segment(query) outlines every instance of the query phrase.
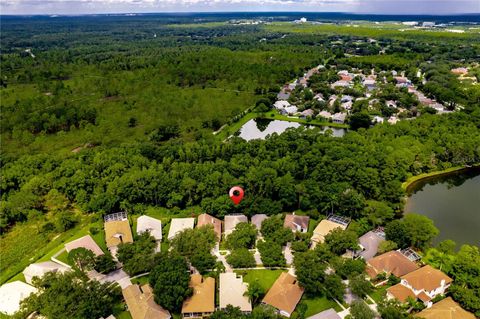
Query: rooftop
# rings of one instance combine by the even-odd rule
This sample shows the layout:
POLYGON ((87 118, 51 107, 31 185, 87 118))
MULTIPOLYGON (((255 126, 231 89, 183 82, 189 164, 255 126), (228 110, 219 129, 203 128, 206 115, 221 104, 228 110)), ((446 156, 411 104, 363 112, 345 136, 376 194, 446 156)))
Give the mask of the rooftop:
POLYGON ((218 240, 222 239, 221 238, 222 232, 222 221, 208 214, 204 213, 204 214, 199 215, 197 221, 197 227, 200 227, 208 225, 212 225, 218 240))
POLYGON ((459 304, 454 301, 451 297, 448 297, 436 303, 431 307, 422 311, 416 315, 417 317, 427 319, 475 319, 475 315, 461 308, 459 304))
POLYGON ((15 281, 4 284, 0 288, 0 312, 8 315, 12 315, 20 309, 20 302, 26 298, 31 294, 37 292, 37 288, 23 282, 19 281, 15 281))
POLYGON ((125 214, 125 218, 120 220, 119 219, 105 218, 104 229, 105 227, 105 239, 108 248, 112 247, 117 246, 122 243, 129 243, 133 242, 133 238, 129 222, 125 214))
POLYGON ((308 229, 309 221, 309 216, 304 216, 293 214, 287 214, 285 217, 284 223, 284 227, 292 229, 293 231, 297 231, 299 226, 302 229, 308 229))
POLYGON ((403 303, 407 301, 409 297, 413 298, 415 301, 416 297, 413 291, 400 283, 397 284, 388 288, 387 291, 390 294, 399 301, 403 303))
POLYGON ((325 236, 329 234, 332 230, 339 228, 345 231, 346 227, 347 226, 328 220, 324 219, 317 225, 313 232, 313 236, 312 236, 311 240, 316 243, 323 243, 325 239, 325 236))
POLYGON ((102 250, 89 234, 87 235, 82 237, 65 244, 65 248, 67 252, 69 252, 74 249, 79 248, 85 248, 92 251, 96 256, 103 255, 104 253, 102 250))
POLYGON ((333 308, 330 308, 330 309, 323 311, 307 318, 308 319, 341 319, 341 318, 333 308))
POLYGON ((203 278, 199 273, 191 275, 190 285, 193 289, 193 295, 184 301, 182 308, 182 314, 187 313, 209 313, 215 311, 215 279, 211 277, 203 278))
POLYGON ((35 277, 39 277, 39 278, 43 277, 46 273, 51 272, 55 272, 59 271, 63 273, 64 272, 69 270, 70 268, 67 267, 59 264, 52 261, 47 261, 45 262, 35 263, 31 264, 27 267, 25 269, 23 272, 26 281, 30 284, 32 283, 31 280, 35 277))
POLYGON ((256 214, 251 217, 251 223, 259 230, 260 230, 262 222, 269 217, 265 214, 256 214))
POLYGON ((224 217, 224 229, 225 235, 228 235, 232 233, 235 228, 237 224, 244 222, 248 222, 248 218, 244 215, 238 214, 240 215, 228 215, 224 217))
POLYGON ((173 238, 179 233, 187 229, 193 229, 195 220, 193 219, 195 218, 172 218, 171 220, 170 227, 168 235, 169 240, 173 238))
POLYGON ((290 314, 294 311, 304 292, 303 288, 299 286, 296 277, 293 276, 286 272, 283 272, 275 282, 265 296, 262 302, 270 305, 275 308, 290 314))
POLYGON ((375 256, 377 254, 379 245, 381 242, 385 241, 385 239, 377 233, 373 231, 370 231, 360 237, 359 240, 360 245, 365 249, 359 254, 364 260, 369 260, 375 256))
POLYGON ((144 215, 141 215, 137 220, 137 225, 136 230, 137 234, 140 234, 147 231, 157 240, 161 240, 162 238, 162 225, 161 221, 152 217, 144 215))
POLYGON ((133 319, 171 319, 170 313, 159 305, 155 303, 154 298, 153 292, 150 286, 147 284, 141 287, 138 285, 131 285, 122 290, 122 293, 126 302, 131 315, 133 319))
POLYGON ((411 272, 400 278, 408 282, 414 289, 419 290, 431 291, 441 286, 442 280, 444 280, 446 284, 450 283, 454 280, 448 276, 441 271, 432 267, 428 265, 421 268, 411 272))
POLYGON ((248 284, 244 283, 242 277, 237 277, 237 274, 233 272, 227 273, 221 273, 219 277, 219 290, 220 308, 223 309, 227 307, 227 305, 231 305, 235 307, 239 307, 242 312, 249 312, 253 309, 248 297, 245 294, 248 288, 248 284))
POLYGON ((367 272, 372 278, 383 272, 390 273, 398 277, 400 277, 413 271, 418 269, 419 267, 398 251, 391 251, 373 258, 367 261, 367 272))

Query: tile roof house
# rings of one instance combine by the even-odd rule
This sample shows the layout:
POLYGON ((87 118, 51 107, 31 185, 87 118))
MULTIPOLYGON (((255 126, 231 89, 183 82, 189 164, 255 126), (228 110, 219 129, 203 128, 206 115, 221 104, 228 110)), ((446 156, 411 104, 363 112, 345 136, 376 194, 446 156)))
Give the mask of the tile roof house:
POLYGON ((35 263, 30 265, 24 269, 23 273, 25 280, 28 284, 32 284, 32 278, 37 277, 41 278, 47 273, 52 272, 56 273, 57 272, 63 273, 71 269, 59 264, 52 261, 47 261, 45 262, 35 263))
POLYGON ((38 292, 37 288, 23 282, 19 281, 15 281, 4 284, 0 288, 0 313, 3 313, 7 315, 12 315, 20 309, 20 303, 31 294, 38 292))
POLYGON ((248 218, 244 215, 238 214, 240 215, 226 215, 224 218, 224 229, 225 237, 226 237, 231 234, 234 230, 237 224, 244 222, 248 222, 248 218))
POLYGON ((300 117, 302 118, 311 117, 314 115, 314 111, 312 109, 308 109, 306 110, 305 110, 300 113, 300 117))
POLYGON ((89 234, 87 235, 82 237, 65 244, 65 248, 67 252, 69 252, 74 249, 79 248, 85 248, 92 251, 95 255, 96 256, 103 255, 104 253, 102 250, 89 234))
POLYGON ((332 114, 330 112, 326 111, 322 111, 316 116, 319 117, 320 117, 328 119, 332 118, 332 114))
POLYGON ((416 315, 418 318, 431 319, 476 319, 475 315, 461 308, 459 304, 454 301, 451 297, 448 297, 436 303, 431 307, 423 310, 416 315))
POLYGON ((177 234, 185 230, 194 228, 195 219, 193 218, 172 218, 170 223, 170 227, 168 235, 168 239, 170 240, 174 238, 177 234))
POLYGON ((283 272, 275 282, 267 293, 262 301, 262 303, 269 305, 275 308, 282 315, 289 318, 294 311, 304 292, 303 288, 299 286, 296 277, 293 276, 286 272, 283 272))
POLYGON ((392 274, 396 276, 396 277, 400 277, 420 268, 413 262, 408 259, 408 258, 398 251, 391 251, 373 258, 367 261, 367 265, 366 272, 371 278, 375 278, 379 274, 383 273, 392 274))
POLYGON ((287 214, 285 217, 284 223, 284 227, 289 228, 293 231, 296 232, 300 232, 305 233, 308 231, 309 221, 310 217, 306 216, 297 215, 296 216, 294 212, 293 214, 287 214))
POLYGON ((137 220, 136 232, 140 235, 141 234, 147 232, 153 237, 154 237, 156 241, 156 245, 155 252, 160 252, 161 243, 162 239, 162 225, 161 221, 150 216, 142 215, 137 220))
POLYGON ((335 113, 332 117, 332 121, 335 123, 343 124, 344 123, 346 118, 346 114, 344 113, 335 113))
POLYGON ((148 284, 141 286, 134 284, 136 285, 131 285, 123 289, 122 293, 131 315, 132 319, 170 319, 171 317, 170 313, 155 302, 152 288, 148 284))
POLYGON ((308 319, 341 319, 341 318, 336 311, 332 308, 329 309, 324 311, 323 311, 307 318, 308 319))
POLYGON ((200 227, 209 225, 213 226, 213 229, 217 237, 218 242, 219 241, 221 240, 222 232, 222 221, 208 214, 204 213, 204 214, 199 215, 197 221, 197 228, 200 227))
MULTIPOLYGON (((432 299, 439 295, 443 295, 449 287, 453 280, 441 271, 428 265, 411 272, 401 277, 401 282, 397 285, 402 285, 407 289, 411 290, 414 296, 419 299, 429 308, 432 304, 432 299)), ((388 296, 399 299, 403 297, 403 294, 398 295, 398 290, 388 290, 388 296)))
POLYGON ((215 310, 215 279, 211 277, 204 278, 199 274, 191 274, 190 286, 193 290, 193 295, 185 300, 183 303, 182 309, 181 311, 183 318, 202 318, 210 316, 215 310))
POLYGON ((104 217, 105 238, 107 246, 112 253, 115 257, 118 246, 123 243, 133 243, 133 238, 129 222, 127 218, 127 214, 123 212, 108 215, 104 217))
POLYGON ((261 225, 263 221, 267 219, 269 217, 265 214, 256 214, 251 217, 251 223, 259 230, 261 229, 261 225))
POLYGON ((373 231, 370 231, 359 237, 359 242, 361 246, 362 250, 359 254, 363 259, 367 261, 371 259, 377 254, 378 250, 378 248, 381 242, 385 241, 385 236, 373 231))
POLYGON ((278 110, 281 110, 285 108, 290 106, 291 104, 287 101, 283 100, 279 100, 274 103, 274 108, 278 110))
POLYGON ((346 227, 347 226, 325 219, 324 219, 317 225, 313 232, 313 236, 311 237, 312 245, 312 250, 319 243, 323 243, 325 239, 325 236, 335 229, 339 228, 345 231, 346 227))
POLYGON ((226 273, 221 273, 219 277, 219 299, 220 309, 225 309, 227 305, 231 305, 235 307, 239 307, 241 311, 245 313, 249 313, 252 311, 252 307, 251 303, 248 298, 245 294, 248 288, 248 284, 244 283, 242 277, 238 277, 236 273, 232 272, 226 273))

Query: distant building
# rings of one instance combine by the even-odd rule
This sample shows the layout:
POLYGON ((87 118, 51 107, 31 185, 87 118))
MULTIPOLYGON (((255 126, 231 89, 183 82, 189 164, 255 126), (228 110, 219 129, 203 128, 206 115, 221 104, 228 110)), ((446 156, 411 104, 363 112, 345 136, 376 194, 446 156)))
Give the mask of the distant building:
POLYGON ((277 99, 280 100, 288 100, 290 97, 290 93, 284 91, 280 91, 277 95, 277 99))
POLYGON ((172 218, 168 235, 168 239, 170 240, 174 238, 177 234, 185 230, 194 228, 195 219, 193 218, 172 218))
POLYGON ((278 110, 280 110, 285 109, 285 108, 290 106, 290 103, 288 101, 284 100, 279 100, 274 103, 274 108, 278 110))
POLYGON ((296 106, 292 105, 287 107, 286 107, 282 110, 281 111, 282 114, 285 114, 292 115, 298 112, 298 108, 296 106))
POLYGON ((345 123, 346 115, 345 113, 336 113, 332 116, 332 120, 334 123, 343 124, 345 123))
POLYGON ((323 94, 319 93, 315 95, 313 99, 318 101, 321 102, 325 101, 324 98, 323 94))
POLYGON ((350 81, 338 80, 340 81, 337 81, 332 84, 331 83, 331 88, 335 89, 336 88, 340 87, 342 88, 351 87, 352 85, 350 81))
POLYGON ((428 28, 433 27, 435 26, 435 22, 423 22, 422 25, 422 27, 426 27, 428 28))
POLYGON ((308 110, 305 110, 300 113, 300 117, 302 118, 313 117, 314 113, 315 112, 311 109, 306 109, 308 110))
POLYGON ((375 89, 376 87, 376 80, 372 79, 366 79, 363 81, 363 85, 365 86, 367 90, 371 91, 375 89))
POLYGON ((210 316, 215 310, 215 279, 211 277, 204 278, 199 274, 192 274, 190 281, 190 286, 193 290, 193 295, 185 300, 183 304, 181 312, 183 318, 188 318, 201 319, 210 316))
POLYGON ((468 74, 468 69, 464 67, 458 67, 460 68, 455 68, 451 70, 452 73, 456 75, 464 75, 468 74))
POLYGON ((414 26, 418 25, 418 22, 416 21, 405 21, 407 22, 402 22, 403 25, 410 26, 414 26))
POLYGON ((316 116, 319 117, 327 119, 331 119, 332 118, 332 114, 330 112, 326 111, 322 111, 316 116))
POLYGON ((297 215, 294 213, 292 214, 287 214, 285 217, 284 223, 284 227, 288 228, 295 232, 299 232, 306 233, 308 230, 310 216, 305 216, 297 215))
POLYGON ((373 119, 373 123, 377 123, 379 124, 384 123, 384 118, 379 116, 374 116, 373 119))
POLYGON ((276 309, 280 315, 284 316, 289 318, 295 309, 298 303, 302 297, 304 290, 298 283, 296 277, 293 276, 286 272, 283 272, 275 282, 267 293, 262 301, 263 304, 269 305, 276 309))

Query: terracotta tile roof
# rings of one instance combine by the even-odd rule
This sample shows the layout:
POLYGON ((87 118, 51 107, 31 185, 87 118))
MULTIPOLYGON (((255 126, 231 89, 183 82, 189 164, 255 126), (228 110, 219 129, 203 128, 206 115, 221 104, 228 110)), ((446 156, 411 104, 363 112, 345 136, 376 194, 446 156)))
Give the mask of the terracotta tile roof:
POLYGON ((415 315, 419 318, 430 319, 475 319, 475 315, 461 308, 459 304, 454 301, 451 297, 448 297, 436 303, 430 308, 426 309, 415 315))
POLYGON ((433 298, 431 298, 423 291, 421 291, 417 296, 417 298, 424 302, 425 303, 431 300, 433 298))
POLYGON ((414 289, 419 290, 431 291, 441 286, 442 279, 446 284, 451 283, 453 280, 441 271, 434 268, 428 265, 409 273, 401 277, 402 279, 407 281, 414 289))
POLYGON ((418 269, 419 267, 398 251, 391 251, 378 256, 371 259, 367 262, 367 272, 372 278, 379 274, 383 272, 390 273, 398 277, 400 277, 413 271, 418 269))
POLYGON ((139 285, 131 285, 122 290, 122 293, 126 302, 131 315, 133 319, 170 319, 171 317, 170 313, 159 305, 155 303, 152 288, 147 284, 140 289, 139 285))
POLYGON ((303 229, 308 229, 309 221, 310 218, 307 216, 303 216, 292 214, 287 214, 285 217, 284 223, 284 227, 292 229, 293 231, 297 231, 298 230, 297 226, 303 229))
POLYGON ((299 286, 296 277, 293 276, 286 272, 284 272, 278 278, 265 296, 262 302, 270 305, 279 310, 284 311, 290 314, 294 311, 304 292, 303 288, 299 286))
POLYGON ((221 239, 222 231, 222 222, 221 220, 214 217, 205 213, 198 216, 197 225, 197 227, 200 227, 208 225, 212 225, 214 231, 217 236, 218 241, 219 240, 221 239))
POLYGON ((215 279, 211 277, 203 278, 199 273, 191 275, 190 285, 193 289, 193 295, 184 301, 182 308, 182 314, 187 313, 210 313, 215 311, 215 279))
POLYGON ((79 248, 85 248, 90 250, 97 256, 105 254, 102 250, 89 234, 87 235, 82 237, 65 244, 65 248, 67 252, 69 252, 74 249, 79 248))
POLYGON ((387 292, 391 295, 396 299, 402 303, 407 301, 409 296, 410 297, 416 300, 416 297, 413 291, 407 287, 399 283, 387 289, 387 292))
POLYGON ((112 247, 117 246, 122 243, 133 243, 133 238, 128 219, 124 219, 122 220, 116 220, 108 221, 104 223, 105 233, 105 239, 108 248, 112 247))

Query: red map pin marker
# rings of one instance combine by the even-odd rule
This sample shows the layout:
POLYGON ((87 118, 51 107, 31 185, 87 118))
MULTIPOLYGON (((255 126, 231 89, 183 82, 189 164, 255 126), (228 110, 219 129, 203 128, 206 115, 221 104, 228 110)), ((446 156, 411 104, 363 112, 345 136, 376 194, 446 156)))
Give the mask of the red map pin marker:
POLYGON ((229 196, 236 206, 237 205, 240 203, 243 198, 244 194, 244 190, 240 187, 239 186, 235 186, 231 188, 229 192, 229 196))

